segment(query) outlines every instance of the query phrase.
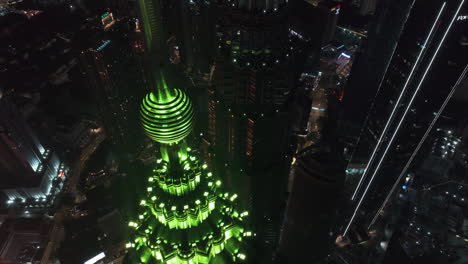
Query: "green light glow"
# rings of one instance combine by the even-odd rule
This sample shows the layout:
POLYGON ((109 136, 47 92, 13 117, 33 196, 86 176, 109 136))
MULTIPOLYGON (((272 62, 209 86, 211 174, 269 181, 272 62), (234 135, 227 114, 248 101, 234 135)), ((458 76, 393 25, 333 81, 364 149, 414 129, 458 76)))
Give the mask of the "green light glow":
POLYGON ((141 105, 140 114, 143 127, 147 134, 155 141, 166 144, 176 143, 183 140, 192 130, 193 111, 191 102, 184 92, 178 89, 173 90, 174 96, 170 93, 164 94, 164 96, 160 94, 158 88, 158 94, 156 95, 152 92, 145 97, 141 105))
POLYGON ((173 264, 192 263, 211 263, 215 256, 226 250, 230 253, 236 264, 246 260, 246 255, 238 252, 244 245, 243 238, 251 236, 252 232, 244 229, 242 222, 247 212, 240 214, 231 203, 238 196, 235 194, 221 193, 217 188, 221 181, 214 178, 213 174, 199 165, 199 159, 190 153, 190 158, 184 160, 191 163, 190 171, 182 170, 183 176, 175 178, 170 174, 162 173, 160 168, 170 165, 163 161, 158 163, 153 176, 154 181, 149 181, 150 185, 147 189, 147 197, 140 202, 141 211, 137 220, 129 222, 129 226, 135 229, 134 237, 125 245, 139 256, 140 263, 147 263, 154 259, 158 263, 173 264), (169 189, 170 184, 175 182, 180 183, 179 179, 185 179, 185 183, 194 182, 195 186, 179 184, 169 189), (198 176, 198 181, 193 180, 198 176))
POLYGON ((161 158, 156 160, 153 174, 149 176, 146 189, 146 197, 140 201, 140 213, 137 218, 128 224, 134 230, 133 237, 126 245, 137 258, 139 264, 146 263, 183 264, 198 264, 219 263, 215 256, 224 251, 229 254, 235 263, 240 263, 246 260, 246 255, 238 252, 245 247, 244 239, 252 233, 244 229, 244 217, 247 213, 239 213, 232 204, 238 195, 220 191, 221 181, 210 172, 207 165, 199 161, 198 155, 187 144, 185 139, 192 129, 193 110, 190 100, 183 92, 177 89, 169 90, 165 85, 162 93, 159 88, 156 94, 150 92, 143 100, 140 111, 143 128, 148 136, 161 144, 161 158))
POLYGON ((160 157, 156 161, 152 175, 148 175, 145 197, 139 203, 139 214, 127 224, 132 231, 132 235, 125 247, 129 249, 130 258, 133 264, 153 263, 164 264, 223 264, 226 256, 235 263, 241 263, 246 260, 245 239, 253 233, 245 229, 245 221, 246 212, 240 214, 233 201, 237 198, 237 194, 221 192, 222 181, 209 171, 208 165, 200 161, 197 151, 188 147, 186 138, 192 132, 194 114, 191 100, 183 91, 169 87, 166 83, 162 66, 166 58, 165 53, 163 29, 161 25, 160 0, 138 0, 145 36, 148 82, 155 90, 144 97, 140 107, 140 118, 145 133, 153 140, 160 143, 160 157))

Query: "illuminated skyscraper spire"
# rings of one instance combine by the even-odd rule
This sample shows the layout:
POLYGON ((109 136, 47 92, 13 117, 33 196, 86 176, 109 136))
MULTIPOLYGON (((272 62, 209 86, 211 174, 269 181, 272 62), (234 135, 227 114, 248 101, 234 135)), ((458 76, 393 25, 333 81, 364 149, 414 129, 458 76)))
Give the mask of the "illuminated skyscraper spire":
POLYGON ((142 125, 147 135, 160 144, 162 158, 157 160, 152 175, 148 177, 147 197, 140 201, 140 211, 137 219, 129 222, 129 227, 136 229, 126 246, 130 250, 129 259, 132 264, 154 263, 177 264, 206 264, 241 263, 246 259, 244 239, 254 234, 244 228, 243 221, 249 212, 239 212, 234 205, 237 194, 226 192, 220 192, 221 181, 208 170, 208 166, 199 160, 197 152, 188 147, 187 137, 192 130, 194 113, 191 100, 182 90, 170 87, 165 81, 163 68, 158 68, 160 58, 156 56, 158 51, 163 50, 161 41, 156 39, 163 37, 157 32, 162 33, 158 0, 139 0, 145 33, 149 64, 147 69, 153 78, 149 85, 155 85, 156 89, 146 95, 141 103, 140 114, 142 125))

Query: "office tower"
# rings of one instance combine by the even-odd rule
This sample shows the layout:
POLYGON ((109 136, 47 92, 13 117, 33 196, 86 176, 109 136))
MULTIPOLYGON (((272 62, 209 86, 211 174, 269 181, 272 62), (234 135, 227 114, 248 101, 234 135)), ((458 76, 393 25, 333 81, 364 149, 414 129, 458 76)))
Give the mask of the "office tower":
POLYGON ((291 165, 288 182, 288 197, 282 225, 280 238, 276 256, 279 263, 296 263, 301 262, 318 263, 329 254, 334 241, 333 235, 337 209, 342 199, 342 192, 345 174, 345 165, 342 154, 342 145, 338 137, 337 129, 338 95, 332 93, 332 88, 326 87, 327 82, 320 82, 321 77, 325 78, 337 73, 336 68, 330 69, 329 60, 335 60, 341 52, 337 50, 335 55, 330 57, 329 52, 325 52, 320 59, 319 73, 317 78, 307 80, 305 75, 305 82, 309 82, 312 104, 309 108, 308 123, 305 130, 308 134, 297 146, 297 151, 291 165))
POLYGON ((90 113, 96 115, 96 119, 103 127, 107 136, 111 139, 111 143, 118 147, 131 147, 137 145, 135 142, 130 143, 124 138, 137 134, 137 121, 137 117, 130 109, 138 105, 136 97, 144 92, 142 88, 143 81, 134 82, 141 76, 140 69, 132 65, 137 64, 132 62, 138 58, 137 53, 131 50, 132 47, 128 45, 129 40, 128 35, 128 26, 125 20, 116 20, 112 12, 107 12, 101 16, 102 24, 103 29, 90 28, 82 34, 89 39, 81 42, 86 48, 79 54, 79 66, 84 83, 81 93, 88 100, 90 109, 85 109, 90 113), (132 121, 130 129, 123 129, 126 126, 132 121), (131 82, 133 87, 128 87, 131 82))
POLYGON ((194 112, 190 98, 182 90, 172 88, 166 83, 164 62, 168 59, 157 52, 164 49, 163 30, 160 18, 160 1, 148 1, 140 1, 140 6, 147 50, 147 71, 149 75, 151 88, 157 90, 147 94, 143 100, 140 111, 142 126, 149 137, 160 144, 161 159, 157 160, 153 175, 148 178, 147 197, 140 202, 141 209, 137 219, 129 222, 129 226, 136 229, 126 246, 131 249, 129 260, 135 263, 240 263, 246 260, 245 238, 255 235, 246 229, 244 221, 249 212, 238 212, 233 203, 238 194, 220 191, 221 181, 208 170, 208 166, 199 160, 197 152, 190 148, 188 139, 193 127, 194 112))
POLYGON ((344 164, 338 153, 329 152, 325 151, 326 147, 322 146, 315 146, 305 149, 298 154, 292 169, 294 174, 291 186, 290 195, 288 199, 284 221, 281 232, 281 237, 279 243, 279 255, 280 263, 299 263, 305 260, 310 263, 320 260, 327 256, 335 239, 329 235, 333 226, 336 216, 336 210, 339 200, 344 180, 344 164))
MULTIPOLYGON (((377 11, 370 23, 370 27, 368 31, 368 38, 363 41, 363 47, 357 53, 345 91, 344 96, 344 106, 345 110, 343 116, 347 133, 343 136, 347 139, 349 152, 348 157, 351 163, 361 161, 366 159, 372 145, 371 141, 367 143, 367 136, 360 137, 361 130, 365 133, 374 135, 369 138, 376 138, 376 132, 372 131, 366 126, 363 127, 364 123, 369 121, 366 118, 370 108, 374 105, 373 100, 378 92, 394 54, 409 15, 413 5, 414 0, 400 0, 397 2, 393 1, 381 0, 378 5, 377 11), (366 141, 369 148, 361 150, 353 150, 358 139, 364 146, 366 141)), ((375 120, 377 124, 383 121, 375 120)))
POLYGON ((216 9, 214 4, 203 1, 165 1, 163 5, 164 15, 163 22, 166 28, 169 53, 172 63, 177 64, 181 63, 196 85, 205 85, 209 78, 210 67, 213 63, 216 50, 215 29, 215 19, 216 9))
POLYGON ((89 91, 97 109, 98 116, 98 120, 102 123, 107 134, 111 139, 114 144, 122 144, 124 141, 124 136, 123 123, 118 121, 121 117, 120 112, 118 107, 119 103, 119 91, 117 90, 115 76, 108 64, 109 57, 106 57, 105 50, 109 48, 108 46, 113 44, 111 40, 107 40, 96 48, 89 49, 80 53, 80 67, 81 65, 83 75, 86 80, 89 91))
MULTIPOLYGON (((177 78, 171 83, 179 87, 187 87, 186 93, 192 98, 194 104, 194 111, 201 117, 207 115, 207 91, 210 87, 213 74, 214 62, 216 54, 216 36, 215 32, 217 11, 217 4, 205 1, 168 1, 166 0, 162 2, 162 9, 163 15, 162 20, 166 33, 166 43, 169 60, 172 66, 178 68, 179 73, 184 74, 184 78, 177 78), (183 79, 186 83, 174 83, 183 79)), ((195 131, 201 131, 205 132, 207 124, 206 118, 199 118, 195 124, 195 131)), ((206 156, 210 152, 204 152, 206 156)))
POLYGON ((258 236, 259 250, 255 253, 264 260, 255 260, 259 262, 269 260, 278 236, 279 218, 285 198, 286 180, 291 157, 290 152, 288 113, 287 103, 291 95, 294 73, 289 61, 292 47, 288 43, 288 33, 285 1, 222 1, 219 6, 220 14, 217 24, 218 52, 213 70, 212 85, 208 91, 208 132, 206 138, 214 152, 215 170, 223 173, 227 185, 239 193, 240 201, 252 209, 254 222, 259 231, 258 236))
POLYGON ((466 25, 457 22, 457 18, 464 7, 465 0, 458 1, 416 1, 410 10, 409 16, 405 24, 399 41, 385 74, 367 121, 364 126, 362 137, 373 142, 372 150, 365 164, 364 174, 349 180, 352 191, 353 210, 342 232, 346 235, 353 224, 367 226, 373 219, 369 216, 383 200, 395 180, 399 179, 400 172, 407 160, 411 159, 411 155, 423 136, 424 132, 438 116, 433 114, 438 110, 444 99, 449 98, 454 87, 459 86, 460 80, 464 78, 466 63, 459 55, 467 51, 460 40, 462 34, 466 29, 466 25))
POLYGON ((56 154, 43 146, 15 106, 7 96, 0 97, 0 171, 2 175, 2 182, 1 189, 7 198, 6 202, 8 206, 15 206, 26 207, 32 204, 35 205, 33 209, 47 207, 53 200, 55 195, 61 188, 68 169, 64 167, 56 154))

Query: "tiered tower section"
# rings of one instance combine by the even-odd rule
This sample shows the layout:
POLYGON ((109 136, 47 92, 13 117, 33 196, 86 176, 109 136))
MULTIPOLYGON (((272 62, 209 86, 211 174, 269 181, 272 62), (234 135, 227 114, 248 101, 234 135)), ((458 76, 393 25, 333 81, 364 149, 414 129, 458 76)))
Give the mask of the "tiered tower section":
POLYGON ((130 250, 133 263, 195 264, 200 263, 241 263, 246 260, 245 239, 254 233, 245 230, 243 222, 249 212, 239 212, 234 205, 237 194, 219 191, 222 184, 209 170, 208 166, 199 160, 197 152, 188 147, 186 138, 192 130, 193 114, 191 101, 184 92, 178 89, 170 89, 166 84, 161 70, 157 93, 150 92, 143 100, 140 113, 143 127, 148 136, 161 145, 161 158, 156 161, 153 174, 148 177, 148 184, 146 197, 140 202, 140 212, 137 219, 129 222, 129 226, 135 230, 131 239, 126 245, 130 250))

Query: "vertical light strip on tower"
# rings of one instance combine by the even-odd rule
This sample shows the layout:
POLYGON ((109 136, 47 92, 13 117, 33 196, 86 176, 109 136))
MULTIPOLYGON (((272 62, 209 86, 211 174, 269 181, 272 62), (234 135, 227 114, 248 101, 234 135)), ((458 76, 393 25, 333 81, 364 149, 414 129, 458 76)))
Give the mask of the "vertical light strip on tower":
POLYGON ((417 67, 422 57, 434 30, 441 15, 445 7, 446 2, 444 2, 436 18, 420 52, 405 83, 394 106, 390 116, 386 123, 386 124, 373 151, 364 171, 356 188, 352 196, 351 200, 355 199, 363 181, 366 177, 367 173, 375 158, 375 155, 381 144, 385 136, 390 125, 393 121, 394 117, 404 93, 406 92, 408 85, 412 78, 415 70, 417 67))
POLYGON ((439 118, 441 114, 452 97, 454 93, 465 77, 468 70, 468 65, 467 65, 457 81, 452 88, 450 92, 434 118, 423 136, 411 156, 402 170, 399 176, 392 187, 392 188, 371 222, 368 227, 368 230, 374 224, 377 219, 379 215, 383 210, 398 186, 400 181, 406 173, 409 167, 427 138, 433 127, 439 118))
POLYGON ((466 0, 462 0, 450 23, 441 40, 419 83, 411 99, 406 108, 404 113, 399 122, 385 150, 382 155, 376 168, 375 169, 367 186, 357 205, 355 210, 344 232, 343 236, 345 236, 349 229, 366 195, 368 190, 381 166, 382 163, 385 158, 388 151, 392 144, 395 137, 398 132, 400 127, 404 120, 415 98, 419 91, 421 86, 424 81, 426 76, 439 52, 441 47, 445 40, 445 39, 449 32, 459 12, 465 1, 466 0))

